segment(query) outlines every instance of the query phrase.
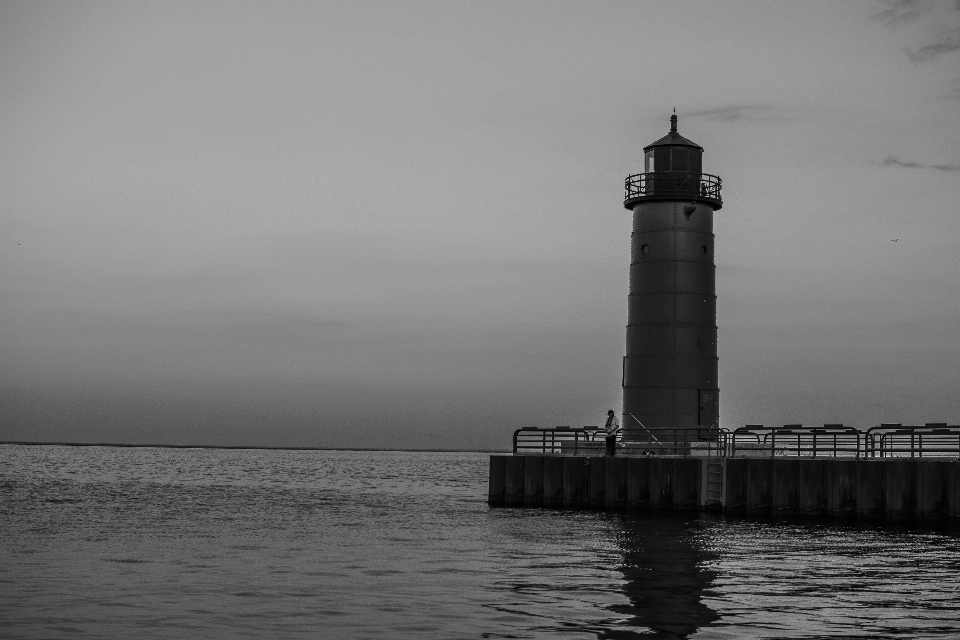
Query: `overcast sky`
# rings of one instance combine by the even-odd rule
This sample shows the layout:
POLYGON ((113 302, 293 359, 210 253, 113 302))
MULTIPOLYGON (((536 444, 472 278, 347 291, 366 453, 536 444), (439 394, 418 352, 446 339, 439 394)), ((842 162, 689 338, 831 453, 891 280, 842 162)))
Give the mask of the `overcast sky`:
POLYGON ((0 12, 0 439, 377 447, 505 447, 516 427, 595 424, 620 403, 631 219, 622 205, 624 176, 642 171, 642 147, 666 134, 675 107, 682 134, 705 147, 704 171, 722 176, 724 208, 716 214, 721 425, 845 422, 862 428, 885 422, 960 421, 960 2, 851 2, 53 3, 3 1, 0 12))

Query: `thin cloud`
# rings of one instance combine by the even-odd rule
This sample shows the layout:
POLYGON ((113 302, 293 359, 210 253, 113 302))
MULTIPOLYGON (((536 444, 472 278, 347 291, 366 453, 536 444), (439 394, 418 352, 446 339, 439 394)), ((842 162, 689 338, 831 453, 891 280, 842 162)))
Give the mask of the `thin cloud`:
POLYGON ((883 166, 893 166, 905 168, 928 169, 933 169, 941 171, 954 172, 960 172, 960 165, 950 164, 927 164, 908 161, 902 161, 892 156, 888 156, 882 163, 883 166))
POLYGON ((949 54, 960 50, 960 27, 943 30, 933 36, 933 41, 916 49, 908 50, 907 54, 912 63, 920 63, 935 59, 943 55, 949 54))
POLYGON ((884 8, 873 15, 879 21, 888 26, 895 26, 917 20, 924 12, 929 10, 929 5, 918 0, 882 0, 884 8))
POLYGON ((738 105, 727 105, 708 109, 685 113, 685 117, 696 118, 702 118, 708 121, 719 122, 733 122, 743 120, 766 120, 773 119, 770 108, 762 105, 750 104, 742 104, 738 105))
POLYGON ((874 14, 874 18, 891 28, 896 28, 912 22, 922 22, 923 44, 907 48, 906 53, 910 61, 916 64, 928 62, 960 50, 960 0, 954 0, 948 3, 929 0, 884 0, 882 10, 874 14))

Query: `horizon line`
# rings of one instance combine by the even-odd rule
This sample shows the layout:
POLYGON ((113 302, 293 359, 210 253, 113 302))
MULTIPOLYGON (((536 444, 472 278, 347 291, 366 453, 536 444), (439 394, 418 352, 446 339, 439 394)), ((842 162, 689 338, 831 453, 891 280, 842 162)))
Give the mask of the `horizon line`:
POLYGON ((287 450, 310 451, 365 451, 428 452, 464 452, 493 453, 508 452, 508 449, 450 449, 428 448, 388 448, 366 447, 323 447, 289 446, 228 445, 199 445, 177 444, 147 444, 96 442, 92 443, 80 442, 60 442, 0 440, 0 445, 52 446, 93 447, 143 448, 207 449, 256 450, 287 450))

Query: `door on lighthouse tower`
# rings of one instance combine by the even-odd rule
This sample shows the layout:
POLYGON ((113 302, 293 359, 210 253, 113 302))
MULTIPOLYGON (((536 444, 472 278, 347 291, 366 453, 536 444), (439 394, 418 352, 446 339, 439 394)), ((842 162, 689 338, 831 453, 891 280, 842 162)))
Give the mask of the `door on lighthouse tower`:
POLYGON ((702 431, 705 429, 715 429, 718 425, 718 391, 715 389, 699 389, 700 400, 699 405, 699 414, 698 425, 701 430, 701 436, 707 435, 702 431))

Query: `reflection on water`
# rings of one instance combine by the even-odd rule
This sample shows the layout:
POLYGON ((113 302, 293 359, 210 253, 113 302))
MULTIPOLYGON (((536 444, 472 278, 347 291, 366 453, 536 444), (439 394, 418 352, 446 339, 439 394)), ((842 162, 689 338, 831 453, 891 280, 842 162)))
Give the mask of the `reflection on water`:
POLYGON ((835 636, 866 638, 960 638, 960 537, 956 528, 865 525, 813 519, 785 521, 726 517, 707 514, 650 514, 609 516, 605 520, 614 556, 610 559, 623 578, 617 588, 624 598, 605 607, 617 616, 595 632, 597 638, 782 638, 817 638, 835 636))
POLYGON ((499 549, 506 554, 498 571, 504 575, 491 584, 496 603, 491 606, 499 613, 509 616, 514 628, 533 635, 491 637, 662 638, 685 638, 720 619, 720 614, 706 602, 711 595, 717 572, 712 568, 718 556, 707 533, 712 520, 693 513, 625 514, 621 513, 554 511, 543 509, 500 509, 491 511, 499 549))
POLYGON ((491 585, 492 608, 504 614, 503 623, 518 632, 517 636, 491 634, 485 637, 665 638, 960 638, 960 538, 957 527, 948 529, 870 525, 811 519, 782 521, 690 513, 621 514, 597 512, 559 512, 531 509, 491 510, 498 551, 506 554, 491 585))
MULTIPOLYGON (((705 566, 715 560, 716 554, 701 548, 696 521, 669 513, 640 516, 624 516, 616 524, 616 545, 623 558, 618 569, 623 573, 624 583, 622 589, 630 603, 611 606, 611 610, 626 617, 622 625, 645 629, 644 638, 661 637, 665 638, 684 637, 719 619, 719 615, 702 602, 706 591, 711 585, 716 573, 705 566)), ((621 627, 601 631, 599 638, 623 638, 642 637, 621 627)))

